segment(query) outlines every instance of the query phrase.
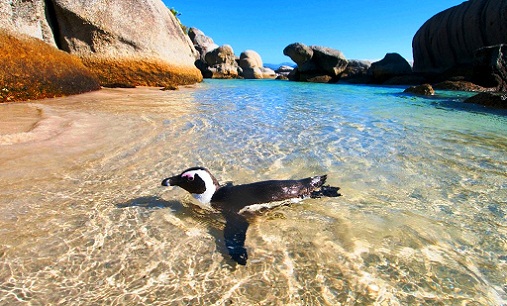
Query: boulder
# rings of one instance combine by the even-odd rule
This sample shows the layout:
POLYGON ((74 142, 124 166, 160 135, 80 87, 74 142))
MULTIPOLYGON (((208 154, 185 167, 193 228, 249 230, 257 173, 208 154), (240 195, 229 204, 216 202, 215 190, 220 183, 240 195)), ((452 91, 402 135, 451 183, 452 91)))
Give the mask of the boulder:
POLYGON ((338 50, 332 49, 327 47, 317 46, 310 46, 313 51, 313 55, 311 60, 316 63, 316 65, 328 75, 332 77, 336 77, 340 75, 344 71, 348 64, 348 62, 342 52, 338 50))
POLYGON ((205 60, 207 65, 211 66, 223 64, 234 65, 236 61, 236 58, 233 50, 231 46, 229 45, 223 45, 211 51, 210 51, 205 54, 205 60))
POLYGON ((290 66, 284 65, 283 65, 274 71, 277 73, 281 75, 287 75, 295 68, 290 66))
POLYGON ((57 46, 53 32, 53 30, 50 25, 51 20, 46 17, 46 3, 42 0, 33 0, 31 1, 4 1, 0 2, 0 28, 11 30, 9 31, 28 35, 42 40, 55 47, 57 46))
POLYGON ((418 85, 423 84, 428 82, 426 78, 424 76, 420 75, 412 74, 407 74, 409 75, 404 75, 392 77, 388 79, 381 84, 386 85, 418 85))
POLYGON ((263 67, 263 62, 259 54, 252 50, 247 50, 242 52, 240 56, 239 64, 243 72, 243 77, 246 79, 255 79, 272 78, 276 78, 276 73, 272 69, 263 67))
POLYGON ((240 54, 239 65, 243 72, 243 77, 246 79, 263 79, 263 72, 261 69, 263 65, 262 59, 258 53, 252 50, 246 50, 240 54))
POLYGON ((262 75, 264 79, 274 79, 278 76, 277 75, 273 69, 266 67, 262 67, 261 69, 262 75))
POLYGON ((496 91, 507 91, 507 45, 503 44, 491 46, 481 48, 475 51, 473 65, 473 79, 476 84, 486 87, 495 88, 496 91))
POLYGON ((247 50, 243 52, 242 52, 240 56, 240 66, 242 69, 249 68, 263 67, 263 62, 259 54, 256 52, 252 50, 247 50))
POLYGON ((387 53, 383 59, 379 61, 372 63, 368 70, 368 74, 373 78, 375 83, 382 83, 389 79, 397 76, 408 75, 412 73, 412 69, 409 63, 402 56, 397 53, 387 53))
POLYGON ((301 43, 294 43, 285 47, 283 51, 283 54, 290 57, 292 61, 294 61, 298 66, 304 63, 312 58, 313 54, 313 50, 309 47, 301 43))
POLYGON ((100 89, 99 81, 83 64, 79 58, 57 49, 41 40, 21 33, 13 33, 0 28, 0 60, 2 67, 0 71, 0 102, 11 102, 55 97, 82 93, 100 89))
POLYGON ((340 81, 343 81, 347 83, 358 84, 366 84, 371 82, 371 77, 366 74, 368 70, 371 65, 371 61, 361 60, 348 60, 348 64, 347 66, 340 76, 340 81))
POLYGON ((439 74, 456 67, 465 66, 471 67, 474 57, 475 50, 487 46, 506 43, 507 31, 507 19, 505 15, 507 8, 507 0, 470 0, 441 12, 437 14, 424 23, 415 35, 412 42, 414 63, 414 72, 429 74, 439 74))
POLYGON ((292 71, 288 76, 289 80, 313 82, 337 82, 342 72, 346 69, 348 62, 340 51, 326 47, 318 46, 307 46, 301 43, 294 43, 287 46, 284 50, 284 54, 290 57, 293 61, 297 63, 297 68, 292 71))
POLYGON ((433 88, 430 84, 423 84, 421 85, 413 86, 408 88, 404 90, 404 93, 410 93, 410 94, 426 96, 433 95, 435 94, 435 92, 433 88))
POLYGON ((206 53, 205 58, 206 67, 203 72, 203 76, 206 78, 219 78, 223 79, 234 78, 238 78, 242 71, 237 62, 236 57, 232 48, 230 45, 223 45, 219 47, 206 53))
POLYGON ((205 61, 205 55, 210 51, 218 48, 219 46, 218 45, 214 43, 213 39, 211 37, 207 36, 200 30, 196 28, 192 27, 188 30, 188 35, 191 40, 193 44, 195 49, 199 52, 199 58, 203 61, 205 61))
POLYGON ((480 86, 468 81, 462 80, 449 80, 441 82, 440 82, 433 85, 434 89, 444 90, 465 91, 479 92, 488 91, 488 89, 480 86))
POLYGON ((485 93, 480 93, 467 99, 463 102, 467 103, 471 103, 483 105, 489 107, 507 109, 507 92, 494 92, 496 93, 488 92, 483 92, 485 93))
POLYGON ((3 1, 0 5, 0 26, 16 32, 27 33, 32 36, 40 38, 62 50, 77 56, 99 78, 101 85, 116 84, 158 86, 185 84, 191 84, 202 80, 202 76, 194 65, 197 53, 188 37, 183 31, 179 22, 161 0, 129 0, 125 1, 115 0, 80 1, 58 0, 51 1, 33 0, 31 1, 3 1))

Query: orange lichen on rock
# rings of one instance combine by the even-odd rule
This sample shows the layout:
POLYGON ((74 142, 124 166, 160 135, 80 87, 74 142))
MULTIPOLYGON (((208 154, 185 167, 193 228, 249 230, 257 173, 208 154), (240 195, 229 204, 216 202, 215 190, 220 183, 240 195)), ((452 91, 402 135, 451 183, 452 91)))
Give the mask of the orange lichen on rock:
POLYGON ((194 67, 179 67, 157 59, 138 59, 134 58, 130 59, 114 58, 83 57, 82 61, 94 74, 98 76, 101 85, 114 87, 121 85, 126 87, 131 86, 144 86, 167 87, 172 87, 180 85, 189 85, 202 81, 202 76, 200 71, 194 67))
POLYGON ((98 80, 83 64, 79 58, 57 49, 41 40, 21 34, 13 34, 4 30, 0 30, 0 102, 22 101, 77 94, 100 89, 98 80))

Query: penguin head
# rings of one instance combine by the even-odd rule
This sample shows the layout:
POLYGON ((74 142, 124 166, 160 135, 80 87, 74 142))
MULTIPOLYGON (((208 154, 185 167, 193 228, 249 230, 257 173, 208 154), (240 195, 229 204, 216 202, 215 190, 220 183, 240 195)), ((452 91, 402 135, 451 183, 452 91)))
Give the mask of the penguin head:
POLYGON ((191 193, 193 197, 200 201, 201 203, 206 204, 210 202, 212 197, 215 192, 219 187, 219 184, 215 177, 205 168, 201 167, 194 167, 184 170, 181 174, 171 177, 167 178, 162 181, 162 186, 178 186, 182 188, 191 193))

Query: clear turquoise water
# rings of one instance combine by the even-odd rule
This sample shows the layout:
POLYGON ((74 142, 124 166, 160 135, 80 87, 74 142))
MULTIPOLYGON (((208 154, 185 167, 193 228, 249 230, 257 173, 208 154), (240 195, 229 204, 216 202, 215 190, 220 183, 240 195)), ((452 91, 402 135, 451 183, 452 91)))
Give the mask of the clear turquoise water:
POLYGON ((4 124, 0 123, 0 235, 0 302, 8 304, 153 304, 323 305, 352 304, 446 304, 499 305, 507 303, 507 113, 461 102, 466 93, 440 92, 433 99, 401 95, 402 88, 298 83, 277 81, 207 80, 195 87, 166 93, 155 89, 105 89, 101 92, 25 104, 0 104, 4 124), (194 165, 207 166, 221 182, 245 183, 265 179, 288 179, 328 173, 328 183, 342 187, 340 198, 306 200, 296 204, 279 207, 259 215, 251 224, 246 242, 250 258, 246 267, 235 267, 220 245, 223 221, 218 214, 200 209, 183 190, 159 187, 161 179, 194 165), (27 113, 34 114, 16 132, 5 118, 20 118, 27 113))

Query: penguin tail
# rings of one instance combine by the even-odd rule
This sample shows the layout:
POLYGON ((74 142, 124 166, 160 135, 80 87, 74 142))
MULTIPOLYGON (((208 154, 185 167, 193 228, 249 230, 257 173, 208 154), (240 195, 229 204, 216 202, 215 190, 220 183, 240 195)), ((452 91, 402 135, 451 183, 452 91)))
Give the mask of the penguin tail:
POLYGON ((310 180, 310 186, 315 189, 319 188, 320 187, 326 182, 327 178, 327 174, 324 175, 311 177, 310 180))
POLYGON ((338 197, 342 195, 338 192, 340 189, 340 187, 336 187, 328 185, 324 186, 324 184, 327 178, 327 175, 321 175, 323 176, 318 176, 312 177, 311 186, 316 189, 315 190, 311 192, 310 196, 311 198, 332 197, 338 197))

